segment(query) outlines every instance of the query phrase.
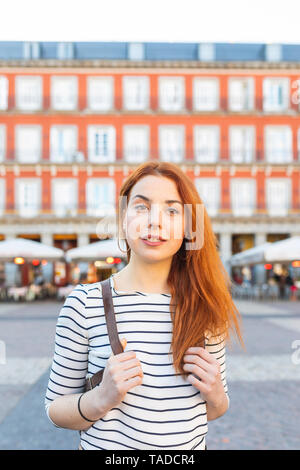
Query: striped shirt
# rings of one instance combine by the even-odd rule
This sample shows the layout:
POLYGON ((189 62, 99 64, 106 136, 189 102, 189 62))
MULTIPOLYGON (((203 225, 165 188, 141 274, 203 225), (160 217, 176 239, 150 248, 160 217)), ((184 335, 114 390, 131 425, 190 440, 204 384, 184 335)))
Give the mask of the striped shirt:
MULTIPOLYGON (((170 313, 171 295, 139 292, 130 293, 116 291, 112 274, 110 282, 117 326, 120 339, 126 338, 127 342, 126 350, 134 350, 141 364, 144 376, 142 384, 130 389, 120 404, 110 410, 87 430, 80 432, 80 442, 83 449, 118 450, 179 450, 204 449, 207 430, 206 403, 199 391, 181 375, 175 372, 172 356, 169 352, 172 338, 172 323, 170 313)), ((49 406, 54 399, 60 396, 84 391, 85 378, 104 368, 112 352, 108 336, 100 282, 90 284, 78 284, 66 299, 60 311, 56 326, 55 349, 45 400, 45 406, 49 420, 49 406)), ((220 363, 221 375, 227 398, 228 394, 226 379, 225 343, 218 337, 207 338, 206 348, 220 363)))

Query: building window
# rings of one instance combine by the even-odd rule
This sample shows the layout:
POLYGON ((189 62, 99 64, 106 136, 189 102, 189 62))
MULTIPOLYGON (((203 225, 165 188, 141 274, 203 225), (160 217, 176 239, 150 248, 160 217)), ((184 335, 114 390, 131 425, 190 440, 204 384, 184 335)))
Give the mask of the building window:
POLYGON ((74 59, 74 44, 71 42, 59 42, 57 46, 57 58, 60 60, 67 60, 74 59))
POLYGON ((6 157, 6 126, 4 125, 0 125, 0 162, 4 161, 6 157))
POLYGON ((124 127, 124 156, 126 161, 130 163, 140 163, 148 159, 149 155, 149 130, 148 126, 139 126, 129 125, 124 127))
POLYGON ((216 56, 215 48, 215 44, 211 43, 202 43, 198 45, 198 59, 201 61, 206 61, 204 62, 211 61, 215 61, 215 54, 216 56))
POLYGON ((77 211, 77 180, 69 178, 56 178, 52 180, 52 208, 55 215, 59 217, 72 216, 76 215, 77 211))
POLYGON ((41 127, 37 125, 17 125, 15 130, 16 134, 16 155, 18 162, 25 163, 36 163, 40 160, 41 154, 41 127))
POLYGON ((115 182, 113 179, 105 178, 90 178, 87 182, 86 188, 87 214, 93 216, 104 216, 115 215, 115 182))
POLYGON ((38 76, 16 76, 16 107, 21 110, 28 111, 40 110, 42 107, 42 77, 38 76))
POLYGON ((77 126, 58 126, 52 126, 50 130, 50 161, 57 163, 71 163, 76 160, 77 142, 77 126))
POLYGON ((219 109, 219 83, 217 78, 202 78, 198 77, 194 79, 193 86, 193 104, 194 110, 199 111, 214 111, 219 109))
POLYGON ((123 107, 128 110, 144 110, 149 108, 149 78, 142 76, 140 77, 128 76, 123 78, 123 107))
POLYGON ((5 208, 5 198, 6 200, 5 193, 5 182, 4 178, 0 178, 0 216, 2 216, 4 212, 5 208))
POLYGON ((298 130, 297 140, 298 154, 298 159, 300 162, 300 127, 298 130))
POLYGON ((113 90, 114 84, 113 77, 88 77, 87 87, 88 103, 88 109, 96 111, 108 111, 114 109, 113 99, 114 101, 114 95, 113 90))
POLYGON ((7 77, 3 76, 0 76, 0 110, 7 110, 8 106, 8 81, 7 77))
POLYGON ((40 211, 41 205, 41 180, 36 178, 35 179, 25 178, 21 179, 17 178, 15 187, 16 189, 15 199, 16 203, 16 207, 18 214, 22 217, 34 217, 38 215, 40 211))
POLYGON ((159 153, 161 161, 167 161, 175 163, 179 163, 184 159, 185 147, 184 143, 185 137, 185 131, 184 126, 178 125, 171 126, 165 125, 167 126, 159 126, 159 153))
POLYGON ((290 193, 291 189, 290 184, 290 180, 286 179, 268 178, 266 180, 266 193, 267 209, 270 216, 286 216, 290 207, 290 203, 291 197, 290 193))
POLYGON ((292 162, 293 158, 292 137, 292 129, 288 126, 265 126, 265 139, 266 161, 270 163, 287 163, 292 162))
POLYGON ((220 207, 220 178, 196 178, 195 181, 196 188, 208 214, 211 216, 215 216, 218 212, 220 207))
POLYGON ((194 126, 194 144, 195 160, 199 163, 213 163, 219 160, 219 126, 194 126))
POLYGON ((230 152, 230 158, 233 163, 249 163, 253 162, 254 158, 255 144, 255 128, 252 126, 230 126, 229 130, 230 152))
POLYGON ((256 195, 255 180, 251 179, 240 179, 236 178, 231 180, 230 184, 231 186, 231 208, 234 216, 249 216, 253 215, 256 205, 256 195))
POLYGON ((128 46, 128 59, 131 60, 137 61, 144 60, 145 58, 145 47, 143 43, 129 43, 128 46))
POLYGON ((116 134, 114 126, 88 126, 88 151, 89 161, 97 163, 107 163, 115 161, 116 145, 116 134))
POLYGON ((78 97, 77 86, 77 77, 71 76, 51 76, 51 105, 53 109, 66 111, 69 110, 73 110, 77 109, 78 97))
POLYGON ((39 59, 41 50, 40 45, 38 42, 24 42, 23 45, 23 53, 24 59, 39 59))
POLYGON ((271 78, 269 77, 264 79, 263 84, 263 107, 264 111, 271 111, 277 112, 284 111, 288 109, 290 104, 290 91, 289 93, 290 85, 289 78, 271 78))
POLYGON ((159 77, 159 106, 161 110, 166 111, 182 111, 185 107, 185 86, 184 77, 159 77))
POLYGON ((246 111, 253 110, 254 106, 254 82, 253 78, 229 78, 229 109, 232 111, 246 111))
POLYGON ((275 62, 275 61, 278 62, 282 60, 282 49, 281 44, 266 44, 265 47, 265 59, 266 61, 275 62))

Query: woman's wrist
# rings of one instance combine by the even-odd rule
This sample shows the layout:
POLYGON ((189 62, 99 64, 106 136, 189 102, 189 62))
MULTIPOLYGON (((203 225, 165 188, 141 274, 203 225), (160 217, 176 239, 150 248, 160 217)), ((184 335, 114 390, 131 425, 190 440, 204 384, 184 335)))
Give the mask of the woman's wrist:
POLYGON ((90 421, 96 421, 106 414, 108 410, 105 404, 104 400, 99 399, 99 390, 97 386, 95 388, 84 393, 81 399, 80 404, 80 408, 82 415, 90 421))
POLYGON ((106 396, 103 396, 101 384, 100 385, 87 392, 89 395, 89 404, 91 411, 95 417, 95 414, 99 419, 107 413, 110 409, 106 400, 106 396))

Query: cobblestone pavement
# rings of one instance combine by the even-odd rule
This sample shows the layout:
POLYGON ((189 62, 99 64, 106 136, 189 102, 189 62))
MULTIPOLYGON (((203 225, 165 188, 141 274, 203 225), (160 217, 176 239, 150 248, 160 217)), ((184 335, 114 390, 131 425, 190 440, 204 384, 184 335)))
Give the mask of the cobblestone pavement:
MULTIPOLYGON (((261 302, 235 301, 242 315, 242 332, 245 344, 245 350, 240 347, 234 338, 227 348, 227 378, 230 397, 230 407, 226 414, 215 421, 209 422, 207 444, 209 449, 300 449, 300 416, 299 397, 300 375, 300 302, 261 302)), ((76 449, 79 441, 79 432, 56 428, 49 421, 44 410, 44 399, 54 347, 54 340, 56 319, 61 307, 61 302, 0 303, 0 345, 5 345, 6 361, 0 360, 0 449, 76 449)))

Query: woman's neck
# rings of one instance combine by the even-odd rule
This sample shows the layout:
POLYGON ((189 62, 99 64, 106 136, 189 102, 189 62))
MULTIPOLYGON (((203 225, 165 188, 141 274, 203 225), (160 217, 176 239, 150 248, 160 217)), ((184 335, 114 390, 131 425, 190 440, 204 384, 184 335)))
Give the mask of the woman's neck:
POLYGON ((151 293, 161 293, 170 294, 170 289, 167 283, 167 281, 172 260, 164 260, 163 262, 153 263, 145 263, 137 262, 132 257, 127 266, 117 273, 114 277, 117 281, 116 290, 125 291, 137 291, 151 293))

